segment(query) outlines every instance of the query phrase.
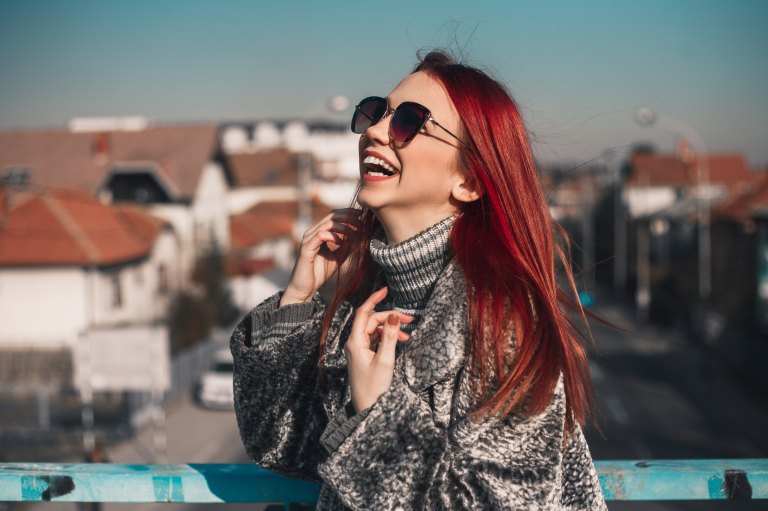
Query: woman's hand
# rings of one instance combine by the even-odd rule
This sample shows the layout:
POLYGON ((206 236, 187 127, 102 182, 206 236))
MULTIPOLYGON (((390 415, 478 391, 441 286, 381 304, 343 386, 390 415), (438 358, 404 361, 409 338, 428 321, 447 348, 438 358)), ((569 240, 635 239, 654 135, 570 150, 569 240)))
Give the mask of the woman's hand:
POLYGON ((345 346, 353 407, 359 412, 373 405, 381 395, 389 389, 393 377, 395 362, 396 346, 398 342, 407 340, 410 336, 400 330, 401 323, 410 323, 415 319, 411 316, 393 311, 374 312, 374 308, 387 295, 387 288, 384 287, 373 293, 357 310, 350 335, 345 346))
POLYGON ((280 306, 295 303, 302 303, 311 299, 314 294, 337 270, 349 253, 343 246, 345 238, 354 234, 360 227, 360 216, 362 211, 358 209, 348 208, 334 210, 315 225, 306 231, 301 242, 300 254, 295 264, 288 284, 285 289, 280 302, 280 306), (329 244, 335 245, 335 249, 330 248, 329 244))

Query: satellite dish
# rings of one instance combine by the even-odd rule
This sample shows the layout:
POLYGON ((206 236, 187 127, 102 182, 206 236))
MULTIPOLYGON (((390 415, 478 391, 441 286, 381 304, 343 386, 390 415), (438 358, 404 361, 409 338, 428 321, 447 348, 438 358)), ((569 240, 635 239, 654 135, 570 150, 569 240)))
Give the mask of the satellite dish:
POLYGON ((350 102, 347 97, 339 95, 340 96, 335 96, 329 99, 328 104, 328 108, 333 112, 337 112, 337 113, 346 111, 349 108, 350 102))
POLYGON ((653 110, 644 107, 637 110, 635 114, 635 119, 638 124, 647 126, 655 123, 657 118, 656 114, 653 110))

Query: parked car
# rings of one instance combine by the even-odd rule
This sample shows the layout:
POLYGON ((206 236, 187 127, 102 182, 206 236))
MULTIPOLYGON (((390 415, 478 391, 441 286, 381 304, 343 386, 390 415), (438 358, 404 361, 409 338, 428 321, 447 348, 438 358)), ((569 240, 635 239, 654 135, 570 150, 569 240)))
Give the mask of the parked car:
POLYGON ((211 408, 228 409, 233 409, 234 405, 233 384, 233 360, 230 350, 225 348, 219 350, 214 353, 209 369, 201 376, 197 386, 197 400, 200 405, 211 408))

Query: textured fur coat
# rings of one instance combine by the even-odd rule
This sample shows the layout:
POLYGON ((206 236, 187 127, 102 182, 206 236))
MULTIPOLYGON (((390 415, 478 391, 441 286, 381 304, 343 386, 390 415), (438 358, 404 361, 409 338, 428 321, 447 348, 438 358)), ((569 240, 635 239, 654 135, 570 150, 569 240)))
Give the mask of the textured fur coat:
POLYGON ((278 308, 280 293, 254 308, 239 324, 230 340, 235 364, 234 380, 235 408, 241 437, 249 456, 259 465, 291 477, 323 481, 317 509, 403 509, 606 510, 606 506, 587 445, 579 427, 563 447, 565 399, 561 380, 547 410, 530 418, 514 414, 501 419, 472 420, 467 416, 475 404, 466 361, 466 292, 464 275, 453 260, 437 281, 421 321, 397 359, 392 386, 370 409, 357 415, 350 411, 344 344, 354 318, 354 308, 346 302, 336 311, 325 350, 325 370, 321 379, 318 367, 320 330, 325 305, 317 295, 311 302, 278 308))

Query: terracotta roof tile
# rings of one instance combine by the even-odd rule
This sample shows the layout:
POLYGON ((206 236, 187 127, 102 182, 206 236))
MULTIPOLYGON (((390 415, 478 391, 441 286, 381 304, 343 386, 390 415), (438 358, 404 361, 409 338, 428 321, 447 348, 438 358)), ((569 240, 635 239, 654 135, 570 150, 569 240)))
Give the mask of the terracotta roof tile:
POLYGON ((674 155, 638 154, 633 157, 631 163, 631 172, 627 180, 627 186, 663 185, 670 185, 683 186, 691 183, 685 163, 674 155))
MULTIPOLYGON (((288 201, 269 201, 261 202, 245 212, 238 215, 230 216, 230 229, 232 248, 236 250, 252 246, 264 240, 282 236, 292 236, 295 222, 298 215, 298 202, 294 200, 288 201)), ((312 217, 315 222, 329 213, 332 208, 316 198, 312 199, 312 217)))
POLYGON ((156 125, 140 131, 116 131, 89 133, 73 132, 64 129, 0 130, 0 172, 10 168, 28 168, 30 183, 47 186, 77 188, 94 193, 105 183, 106 174, 112 167, 131 162, 155 162, 159 171, 179 194, 178 199, 189 199, 194 196, 205 164, 212 159, 218 148, 218 127, 212 124, 198 125, 156 125))
POLYGON ((254 153, 242 153, 232 154, 228 156, 229 165, 233 174, 233 178, 237 186, 298 186, 299 155, 284 148, 278 148, 254 153))
POLYGON ((141 238, 147 240, 155 240, 162 229, 169 227, 168 222, 146 213, 140 207, 122 204, 122 205, 113 206, 117 214, 121 216, 125 226, 141 238))
POLYGON ((49 191, 38 194, 14 194, 7 220, 0 228, 0 266, 52 265, 107 265, 125 262, 146 256, 151 250, 157 235, 164 222, 152 218, 134 209, 129 210, 111 207, 100 203, 84 192, 59 190, 54 192, 49 191))
POLYGON ((233 255, 227 256, 227 274, 232 275, 247 276, 260 274, 276 266, 274 261, 270 259, 244 259, 233 255))
POLYGON ((713 210, 712 216, 716 218, 726 218, 743 221, 751 218, 755 211, 762 208, 768 207, 768 172, 764 172, 754 178, 747 191, 737 196, 723 205, 713 210))
POLYGON ((687 163, 674 155, 644 154, 635 155, 631 162, 631 172, 627 180, 627 186, 676 186, 680 187, 693 185, 697 182, 696 165, 706 161, 709 169, 709 182, 725 185, 732 190, 743 184, 751 182, 755 175, 741 155, 729 153, 723 154, 711 154, 704 158, 698 158, 691 162, 687 163))

